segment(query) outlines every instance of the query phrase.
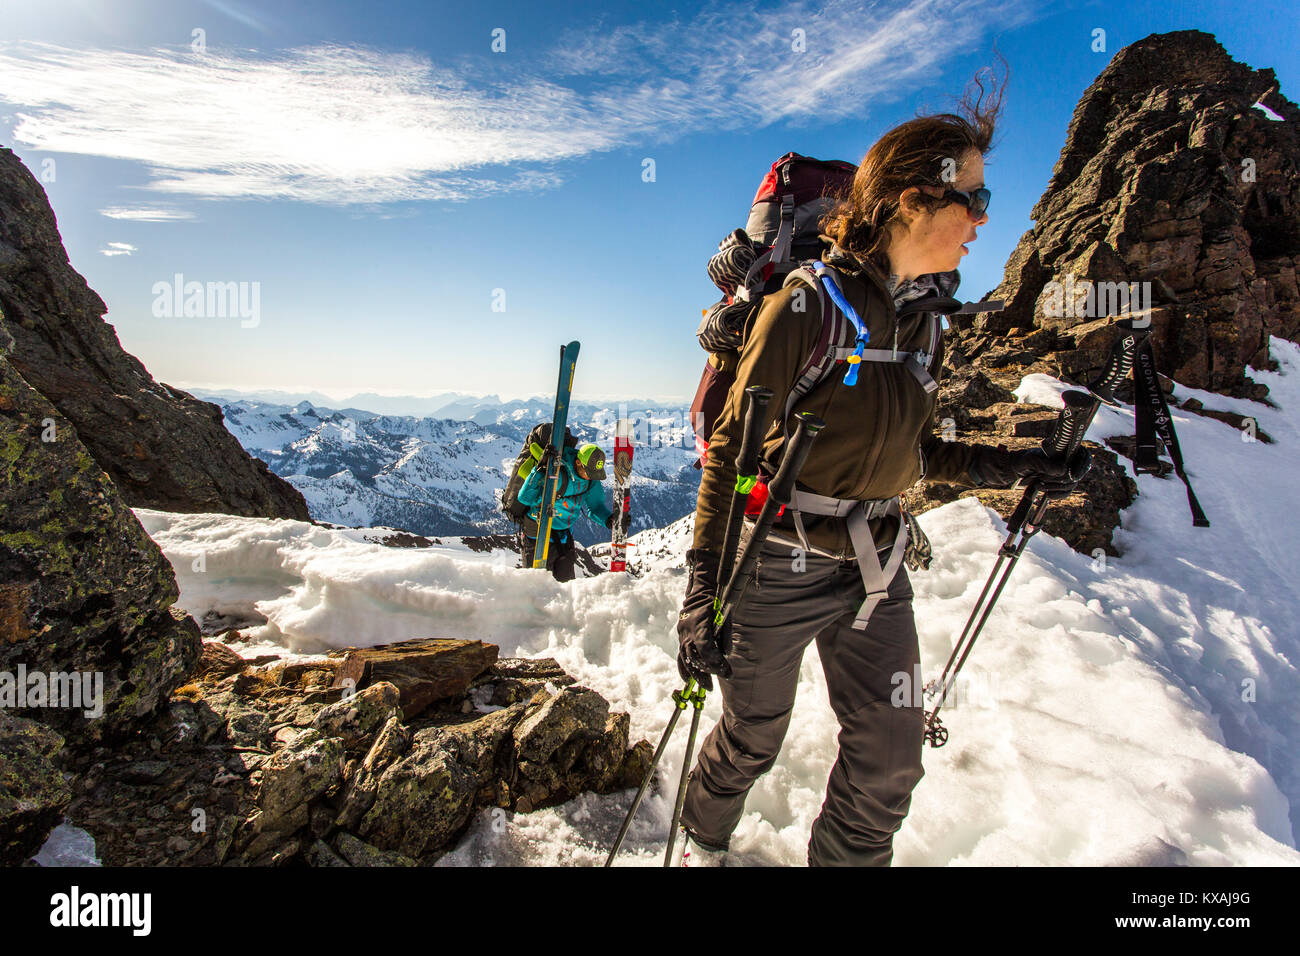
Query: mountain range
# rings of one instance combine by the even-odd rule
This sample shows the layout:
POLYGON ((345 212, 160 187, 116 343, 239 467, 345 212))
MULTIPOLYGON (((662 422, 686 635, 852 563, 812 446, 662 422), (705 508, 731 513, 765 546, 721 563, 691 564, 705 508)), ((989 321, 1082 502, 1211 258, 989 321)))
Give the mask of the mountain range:
MULTIPOLYGON (((508 533, 515 527, 499 509, 500 496, 514 461, 531 427, 550 418, 554 410, 546 399, 502 401, 498 398, 452 395, 436 417, 382 414, 356 407, 332 408, 304 400, 292 405, 200 392, 199 396, 220 406, 226 426, 249 454, 261 459, 304 496, 313 519, 348 526, 385 526, 430 536, 508 533)), ((635 450, 631 531, 667 525, 694 510, 700 475, 694 467, 694 437, 685 407, 619 407, 577 402, 570 407, 570 427, 579 442, 597 442, 607 453, 611 495, 614 421, 623 413, 633 422, 635 450)), ((584 519, 574 529, 575 538, 585 546, 607 539, 608 531, 584 519)))

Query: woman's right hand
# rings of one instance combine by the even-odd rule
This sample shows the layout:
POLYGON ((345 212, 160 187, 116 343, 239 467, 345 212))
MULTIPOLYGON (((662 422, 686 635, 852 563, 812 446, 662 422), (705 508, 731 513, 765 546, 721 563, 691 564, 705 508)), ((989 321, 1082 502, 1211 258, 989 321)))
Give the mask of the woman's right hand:
POLYGON ((686 555, 691 574, 677 626, 680 645, 678 660, 679 674, 685 682, 693 679, 707 691, 713 691, 712 674, 730 678, 732 670, 725 657, 731 645, 730 621, 725 622, 720 633, 715 628, 714 600, 717 590, 719 571, 717 557, 710 552, 692 548, 686 555))

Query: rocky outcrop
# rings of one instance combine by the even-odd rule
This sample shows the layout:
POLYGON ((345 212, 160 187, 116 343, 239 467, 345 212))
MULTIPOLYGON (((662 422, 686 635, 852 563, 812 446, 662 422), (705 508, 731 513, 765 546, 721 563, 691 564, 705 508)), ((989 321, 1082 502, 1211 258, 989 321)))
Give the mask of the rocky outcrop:
POLYGON ((986 297, 1007 301, 1006 311, 980 315, 973 327, 958 335, 958 349, 968 359, 1009 350, 1031 351, 1072 381, 1085 381, 1103 365, 1110 336, 1096 334, 1096 324, 1124 312, 1121 296, 1127 295, 1131 312, 1148 309, 1159 370, 1186 385, 1254 399, 1267 391, 1249 380, 1248 369, 1268 367, 1268 336, 1300 338, 1300 145, 1296 130, 1300 110, 1278 92, 1275 72, 1234 62, 1212 36, 1197 30, 1151 35, 1120 50, 1084 94, 1068 127, 1066 143, 1044 194, 1030 213, 1036 224, 1024 235, 1006 266, 1003 282, 986 297), (1270 120, 1257 101, 1283 118, 1270 120))
POLYGON ((479 811, 499 807, 503 817, 561 803, 585 791, 606 792, 636 786, 650 763, 651 747, 645 740, 629 748, 629 720, 591 690, 576 685, 552 660, 495 660, 478 642, 416 641, 375 650, 375 661, 399 659, 440 691, 414 718, 403 718, 401 692, 374 668, 363 668, 359 687, 338 675, 346 660, 364 660, 365 651, 347 651, 308 661, 231 668, 230 649, 217 642, 206 643, 198 679, 175 692, 169 710, 130 743, 88 755, 76 767, 76 792, 66 815, 93 835, 105 864, 404 866, 433 862, 456 840, 479 811))
POLYGON ((80 441, 71 423, 24 381, 3 355, 4 336, 0 333, 0 707, 56 728, 71 746, 128 735, 161 708, 198 658, 200 645, 196 622, 172 607, 179 594, 173 569, 80 441))
POLYGON ((45 193, 33 175, 9 149, 0 149, 0 323, 6 324, 14 340, 10 360, 20 374, 70 421, 95 462, 107 473, 130 506, 181 512, 217 512, 248 516, 309 519, 305 501, 296 489, 269 471, 265 463, 248 455, 224 426, 220 408, 155 381, 139 361, 123 350, 112 327, 102 319, 108 308, 70 264, 45 193))

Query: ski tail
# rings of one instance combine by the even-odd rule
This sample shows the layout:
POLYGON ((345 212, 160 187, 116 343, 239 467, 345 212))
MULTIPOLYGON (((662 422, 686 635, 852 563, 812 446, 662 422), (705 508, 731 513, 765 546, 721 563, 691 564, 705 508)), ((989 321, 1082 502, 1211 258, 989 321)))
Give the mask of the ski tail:
POLYGON ((633 448, 631 427, 629 419, 619 419, 616 426, 614 458, 615 488, 615 501, 618 519, 611 533, 611 556, 610 571, 626 572, 627 533, 623 530, 623 517, 630 514, 630 495, 633 448))

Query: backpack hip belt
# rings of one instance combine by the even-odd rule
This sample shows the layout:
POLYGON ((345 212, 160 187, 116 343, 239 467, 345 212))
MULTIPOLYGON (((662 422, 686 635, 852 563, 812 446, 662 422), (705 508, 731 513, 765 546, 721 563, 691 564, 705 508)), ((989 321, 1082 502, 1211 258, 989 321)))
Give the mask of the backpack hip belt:
POLYGON ((819 495, 795 489, 789 508, 801 545, 805 550, 813 550, 808 540, 801 513, 844 518, 867 595, 855 616, 852 628, 863 631, 877 604, 887 596, 889 585, 901 566, 908 544, 908 523, 903 519, 899 495, 883 499, 843 499, 819 495), (882 569, 869 523, 872 518, 891 516, 898 517, 898 529, 887 560, 882 569))

